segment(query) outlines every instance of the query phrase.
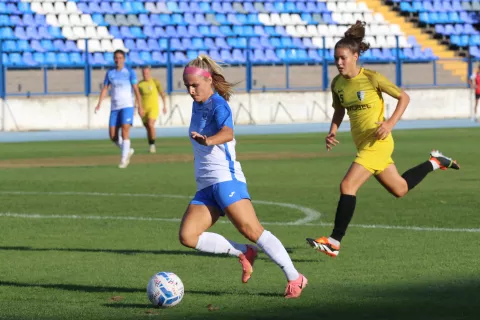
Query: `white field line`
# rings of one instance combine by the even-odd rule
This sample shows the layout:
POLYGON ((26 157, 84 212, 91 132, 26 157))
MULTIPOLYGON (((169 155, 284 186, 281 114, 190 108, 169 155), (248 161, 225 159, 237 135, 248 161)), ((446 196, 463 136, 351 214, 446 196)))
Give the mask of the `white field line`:
MULTIPOLYGON (((180 222, 180 218, 165 218, 143 217, 117 216, 74 215, 57 215, 35 214, 5 212, 0 214, 0 217, 7 217, 29 219, 68 219, 91 220, 118 220, 145 221, 180 222)), ((332 226, 332 223, 325 223, 321 222, 311 223, 320 217, 320 213, 312 209, 293 204, 264 201, 252 201, 255 203, 267 205, 274 205, 299 210, 305 214, 304 218, 291 222, 261 222, 265 225, 271 225, 288 226, 292 225, 303 226, 332 226)), ((33 192, 11 191, 0 191, 0 195, 76 195, 99 196, 141 197, 168 198, 192 198, 189 196, 175 195, 115 193, 74 192, 33 192)), ((368 225, 362 224, 351 224, 349 227, 363 228, 368 229, 380 229, 431 232, 457 232, 480 233, 480 228, 453 228, 431 227, 409 226, 376 225, 372 224, 368 225)), ((231 223, 227 220, 219 220, 218 223, 231 223)))

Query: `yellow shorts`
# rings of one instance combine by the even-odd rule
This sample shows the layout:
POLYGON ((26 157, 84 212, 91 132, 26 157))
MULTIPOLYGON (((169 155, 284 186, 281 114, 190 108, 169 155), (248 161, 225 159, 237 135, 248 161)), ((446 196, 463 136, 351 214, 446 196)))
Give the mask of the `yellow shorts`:
POLYGON ((149 119, 157 120, 157 119, 159 115, 159 108, 158 106, 154 107, 149 107, 145 106, 144 109, 144 115, 142 119, 143 123, 147 123, 149 119))
POLYGON ((392 156, 391 158, 394 148, 394 143, 392 138, 387 140, 379 140, 372 144, 358 150, 357 155, 354 162, 361 165, 373 174, 377 175, 384 171, 387 167, 394 163, 392 156))

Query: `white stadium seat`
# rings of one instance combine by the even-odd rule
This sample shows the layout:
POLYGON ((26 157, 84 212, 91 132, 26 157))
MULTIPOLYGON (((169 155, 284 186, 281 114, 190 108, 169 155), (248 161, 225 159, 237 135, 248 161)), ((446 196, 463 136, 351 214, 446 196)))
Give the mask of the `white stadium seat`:
POLYGON ((112 41, 112 45, 114 50, 122 50, 126 52, 130 51, 124 46, 123 40, 119 39, 113 39, 112 41))
POLYGON ((61 26, 73 26, 70 22, 69 16, 66 14, 59 14, 58 17, 58 24, 61 26))
POLYGON ((98 36, 102 39, 112 39, 114 38, 109 32, 107 28, 108 27, 103 26, 99 26, 98 28, 97 26, 97 32, 98 36))
POLYGON ((56 15, 52 14, 48 14, 47 16, 46 14, 46 22, 50 25, 55 26, 59 26, 59 22, 56 15))
POLYGON ((102 39, 101 41, 101 45, 102 51, 107 52, 114 52, 114 47, 113 49, 112 41, 108 39, 102 39))
POLYGON ((54 9, 57 14, 66 13, 67 13, 66 7, 64 2, 55 2, 54 5, 54 9))

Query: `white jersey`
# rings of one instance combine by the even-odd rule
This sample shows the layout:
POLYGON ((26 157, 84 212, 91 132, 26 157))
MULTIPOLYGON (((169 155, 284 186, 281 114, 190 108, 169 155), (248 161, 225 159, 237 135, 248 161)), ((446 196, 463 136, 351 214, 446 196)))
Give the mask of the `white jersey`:
MULTIPOLYGON (((240 163, 236 161, 235 140, 220 145, 210 146, 203 146, 190 137, 193 146, 194 156, 195 175, 197 186, 197 191, 208 187, 214 184, 227 181, 235 180, 246 182, 240 163)), ((231 109, 225 99, 216 93, 204 103, 193 102, 192 114, 189 132, 195 131, 202 135, 211 136, 216 134, 225 126, 234 128, 231 109)))
POLYGON ((130 107, 134 107, 134 98, 133 94, 132 85, 137 84, 137 77, 134 71, 131 69, 125 67, 119 71, 116 69, 111 69, 107 71, 104 82, 105 86, 111 85, 111 110, 117 110, 130 107))

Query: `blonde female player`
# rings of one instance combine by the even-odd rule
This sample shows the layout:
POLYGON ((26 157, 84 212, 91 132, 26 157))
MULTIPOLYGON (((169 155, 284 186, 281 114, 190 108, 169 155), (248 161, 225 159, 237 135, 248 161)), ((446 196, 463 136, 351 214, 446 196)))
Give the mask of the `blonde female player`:
POLYGON ((331 86, 334 110, 330 131, 326 138, 326 147, 329 152, 337 144, 336 133, 344 117, 346 109, 349 116, 352 136, 357 148, 357 156, 340 184, 340 197, 336 213, 333 231, 329 237, 323 237, 316 239, 307 238, 307 242, 314 248, 332 257, 339 255, 340 244, 355 210, 357 190, 373 175, 391 194, 397 197, 402 197, 424 179, 428 173, 437 169, 460 169, 456 162, 443 155, 437 150, 432 151, 428 160, 400 175, 391 157, 394 149, 394 143, 391 132, 394 127, 404 112, 410 100, 409 96, 379 73, 357 66, 357 62, 361 53, 365 52, 370 46, 362 41, 365 34, 365 23, 358 21, 345 32, 345 37, 336 43, 334 57, 339 74, 333 80, 331 86), (387 94, 398 100, 396 108, 389 120, 384 119, 384 101, 381 93, 387 94))
POLYGON ((206 232, 221 216, 226 215, 242 235, 259 246, 284 272, 288 281, 284 298, 298 298, 307 284, 307 279, 296 270, 286 250, 280 241, 260 224, 251 202, 245 178, 240 163, 236 161, 234 130, 231 110, 228 101, 232 93, 232 84, 226 81, 218 64, 206 55, 200 55, 185 67, 183 77, 185 86, 193 100, 192 115, 189 131, 194 154, 194 163, 197 192, 187 208, 183 217, 179 233, 179 240, 184 246, 215 254, 227 254, 238 257, 243 269, 242 280, 245 284, 252 274, 254 261, 257 255, 257 248, 252 245, 241 244, 228 240, 219 234, 206 232))

